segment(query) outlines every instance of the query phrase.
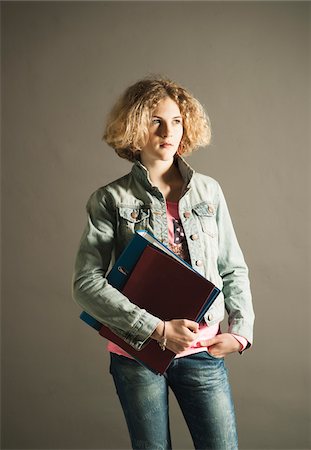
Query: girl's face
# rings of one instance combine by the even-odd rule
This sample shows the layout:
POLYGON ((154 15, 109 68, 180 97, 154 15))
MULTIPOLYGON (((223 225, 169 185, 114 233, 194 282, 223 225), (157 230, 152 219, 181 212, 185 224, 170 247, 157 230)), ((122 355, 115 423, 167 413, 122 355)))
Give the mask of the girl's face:
POLYGON ((149 138, 147 144, 141 150, 141 159, 144 165, 157 161, 155 160, 168 161, 172 160, 178 148, 183 135, 183 123, 179 107, 170 97, 166 97, 160 101, 153 112, 149 129, 149 138))

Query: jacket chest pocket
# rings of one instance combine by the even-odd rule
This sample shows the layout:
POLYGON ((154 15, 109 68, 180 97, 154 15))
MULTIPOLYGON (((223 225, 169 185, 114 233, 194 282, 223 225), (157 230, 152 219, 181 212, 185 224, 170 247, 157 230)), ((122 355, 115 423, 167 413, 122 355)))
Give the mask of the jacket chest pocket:
POLYGON ((121 230, 128 233, 129 232, 133 233, 137 230, 146 229, 148 224, 150 214, 150 210, 147 208, 124 206, 118 207, 119 214, 120 226, 121 230))
POLYGON ((206 234, 213 238, 217 236, 216 210, 216 206, 212 203, 207 202, 203 202, 196 205, 192 208, 200 223, 202 231, 206 234))

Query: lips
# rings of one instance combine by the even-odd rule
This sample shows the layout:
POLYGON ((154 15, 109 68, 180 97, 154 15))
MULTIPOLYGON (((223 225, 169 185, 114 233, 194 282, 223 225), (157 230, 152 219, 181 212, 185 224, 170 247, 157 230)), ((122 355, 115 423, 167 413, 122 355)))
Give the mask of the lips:
POLYGON ((159 145, 162 147, 167 148, 172 146, 172 144, 168 143, 164 143, 159 145))

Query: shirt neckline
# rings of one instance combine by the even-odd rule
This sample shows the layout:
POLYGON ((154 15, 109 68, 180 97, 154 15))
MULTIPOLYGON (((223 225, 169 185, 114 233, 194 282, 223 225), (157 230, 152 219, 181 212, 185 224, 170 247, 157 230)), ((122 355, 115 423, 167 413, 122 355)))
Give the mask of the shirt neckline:
POLYGON ((167 204, 176 205, 178 204, 178 201, 174 202, 166 200, 166 202, 167 204))

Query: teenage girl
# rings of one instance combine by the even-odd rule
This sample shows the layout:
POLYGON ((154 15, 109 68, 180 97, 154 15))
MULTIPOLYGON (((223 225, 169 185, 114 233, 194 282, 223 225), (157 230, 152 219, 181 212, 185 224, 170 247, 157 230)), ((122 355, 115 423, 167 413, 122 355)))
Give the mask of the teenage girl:
MULTIPOLYGON (((169 388, 174 392, 188 426, 196 449, 237 450, 238 444, 234 408, 224 359, 229 353, 242 352, 252 344, 252 332, 254 319, 247 267, 236 237, 223 193, 217 181, 208 176, 196 173, 182 157, 200 146, 207 146, 210 140, 210 124, 203 107, 185 88, 170 80, 157 77, 148 77, 130 86, 115 104, 107 120, 104 139, 119 155, 133 163, 130 173, 100 188, 92 194, 87 205, 88 221, 81 240, 76 260, 73 288, 74 298, 88 313, 107 326, 136 349, 140 349, 150 337, 174 352, 176 356, 165 374, 160 377, 140 364, 118 346, 108 341, 111 362, 110 369, 125 416, 133 449, 171 450, 168 408, 169 388), (138 307, 108 283, 105 277, 110 266, 117 259, 137 229, 146 229, 221 289, 221 293, 200 324, 185 318, 177 318, 164 323, 161 319, 138 307), (220 323, 224 317, 224 308, 228 314, 228 330, 220 331, 220 323)), ((172 301, 179 303, 172 286, 172 301)))

